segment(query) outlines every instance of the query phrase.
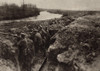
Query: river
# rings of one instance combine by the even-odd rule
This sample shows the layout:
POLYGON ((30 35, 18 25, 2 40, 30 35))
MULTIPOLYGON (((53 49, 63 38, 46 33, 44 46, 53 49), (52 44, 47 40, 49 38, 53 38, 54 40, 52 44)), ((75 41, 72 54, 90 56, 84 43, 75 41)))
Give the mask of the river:
POLYGON ((45 11, 41 11, 40 13, 41 14, 35 17, 30 17, 21 19, 15 20, 8 20, 0 21, 0 23, 7 23, 15 21, 15 22, 26 21, 36 21, 47 20, 57 18, 59 18, 63 15, 59 14, 56 14, 45 11))

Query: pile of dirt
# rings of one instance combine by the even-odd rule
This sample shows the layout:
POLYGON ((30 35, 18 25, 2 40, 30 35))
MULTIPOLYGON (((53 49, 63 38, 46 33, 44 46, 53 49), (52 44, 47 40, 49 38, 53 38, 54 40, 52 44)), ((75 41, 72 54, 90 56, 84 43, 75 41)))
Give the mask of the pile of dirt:
POLYGON ((0 71, 17 71, 17 69, 12 61, 8 60, 7 60, 0 58, 0 71))
POLYGON ((0 58, 7 59, 8 59, 15 63, 16 65, 15 56, 16 55, 18 54, 15 53, 16 49, 17 48, 13 47, 13 43, 9 40, 1 38, 0 41, 0 58))
MULTIPOLYGON (((48 50, 49 52, 49 59, 53 61, 59 61, 57 62, 67 64, 68 67, 69 66, 71 65, 73 69, 68 70, 68 69, 66 71, 69 70, 67 71, 74 71, 78 69, 80 71, 80 70, 84 71, 88 71, 89 70, 85 67, 91 67, 91 64, 93 64, 95 60, 95 58, 97 58, 100 53, 99 54, 100 47, 99 49, 100 45, 100 31, 99 33, 100 28, 99 24, 100 22, 100 18, 95 16, 83 16, 85 17, 80 17, 78 18, 73 22, 69 25, 63 28, 57 33, 55 34, 54 38, 56 38, 56 41, 50 46, 48 50)), ((61 66, 63 64, 59 65, 61 66)), ((64 66, 67 66, 65 64, 64 66)), ((64 70, 65 71, 65 68, 64 70)))

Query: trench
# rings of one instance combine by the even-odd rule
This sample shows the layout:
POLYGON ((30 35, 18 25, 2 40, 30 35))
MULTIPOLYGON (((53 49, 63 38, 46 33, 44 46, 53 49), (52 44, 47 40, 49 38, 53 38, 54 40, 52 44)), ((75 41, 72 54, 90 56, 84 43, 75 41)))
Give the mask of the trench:
MULTIPOLYGON (((56 58, 53 58, 53 60, 47 56, 45 56, 42 61, 40 65, 38 70, 32 70, 35 71, 66 71, 64 70, 71 71, 76 71, 73 65, 74 64, 69 65, 64 63, 61 63, 54 59, 56 58)), ((51 40, 50 39, 50 43, 49 46, 54 43, 56 39, 55 38, 51 40)), ((51 35, 52 33, 52 36, 57 32, 53 31, 52 31, 51 35)), ((49 55, 54 56, 52 54, 49 55)), ((50 38, 51 38, 51 37, 50 36, 50 38)))
MULTIPOLYGON (((35 71, 49 71, 48 68, 48 61, 47 52, 45 56, 46 57, 39 57, 42 59, 37 59, 37 63, 35 64, 34 65, 32 70, 35 71)), ((57 33, 57 30, 50 30, 49 32, 50 36, 48 42, 50 43, 46 43, 43 45, 46 45, 46 49, 45 53, 47 51, 50 45, 54 43, 56 39, 55 38, 53 39, 50 38, 57 33)), ((35 57, 40 56, 41 56, 42 53, 37 53, 39 54, 35 57)), ((36 62, 35 59, 34 62, 36 62)))
MULTIPOLYGON (((48 61, 48 57, 46 56, 44 57, 42 56, 43 55, 43 52, 42 53, 41 52, 36 55, 32 65, 32 71, 57 71, 57 69, 55 69, 57 67, 57 64, 49 61, 48 61)), ((53 35, 54 36, 58 32, 58 30, 49 30, 49 34, 50 34, 49 41, 47 40, 47 42, 49 42, 47 46, 47 43, 43 44, 46 45, 46 50, 48 49, 50 45, 54 43, 56 39, 55 38, 51 39, 53 35)), ((17 63, 18 64, 18 60, 17 60, 17 57, 15 56, 15 60, 16 60, 16 62, 14 62, 16 64, 17 63)), ((21 71, 19 70, 20 67, 19 67, 19 65, 18 66, 16 66, 18 68, 18 71, 21 71)), ((8 35, 8 33, 6 34, 4 33, 4 34, 2 33, 3 35, 8 35)), ((17 26, 18 27, 18 26, 17 26)), ((8 31, 7 32, 8 32, 8 31)), ((46 51, 45 52, 46 52, 46 51)))
MULTIPOLYGON (((47 61, 48 57, 47 59, 47 56, 43 56, 43 52, 41 52, 37 53, 38 54, 34 57, 35 59, 33 61, 32 67, 32 71, 45 71, 43 70, 47 68, 46 64, 47 65, 48 64, 47 61)), ((5 55, 6 57, 2 57, 2 58, 11 60, 14 64, 16 68, 17 71, 21 71, 20 68, 19 62, 18 59, 18 55, 17 54, 11 54, 13 55, 14 56, 9 56, 10 55, 12 55, 10 54, 8 54, 8 57, 7 58, 7 54, 5 55)), ((55 41, 55 39, 50 40, 52 36, 56 33, 57 33, 57 30, 49 30, 50 36, 48 39, 49 39, 48 42, 50 43, 46 43, 43 45, 46 45, 46 50, 49 48, 50 44, 53 44, 55 41), (47 44, 48 44, 48 45, 47 46, 47 44)), ((7 34, 3 33, 2 34, 8 35, 8 32, 7 34)), ((48 71, 47 69, 46 71, 48 71)), ((46 52, 47 51, 45 51, 45 52, 46 52)))
MULTIPOLYGON (((32 71, 48 71, 51 69, 48 70, 48 66, 49 62, 48 64, 49 60, 48 62, 47 52, 45 56, 43 56, 44 52, 42 51, 39 52, 34 56, 32 66, 32 71)), ((54 38, 55 39, 51 39, 57 32, 59 30, 49 30, 50 37, 47 39, 49 39, 47 43, 43 44, 47 47, 44 48, 46 49, 45 52, 47 51, 50 45, 54 43, 56 39, 54 38), (48 44, 48 42, 49 42, 49 43, 48 44)), ((20 68, 19 61, 18 60, 18 56, 16 54, 15 57, 14 57, 16 61, 16 65, 17 71, 21 71, 20 68)))

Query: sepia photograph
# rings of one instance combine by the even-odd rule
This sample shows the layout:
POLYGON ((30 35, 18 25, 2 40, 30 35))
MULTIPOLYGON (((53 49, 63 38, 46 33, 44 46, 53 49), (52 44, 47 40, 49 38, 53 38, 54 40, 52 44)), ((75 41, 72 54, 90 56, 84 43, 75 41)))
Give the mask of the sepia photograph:
POLYGON ((100 0, 0 0, 0 71, 100 71, 100 0))

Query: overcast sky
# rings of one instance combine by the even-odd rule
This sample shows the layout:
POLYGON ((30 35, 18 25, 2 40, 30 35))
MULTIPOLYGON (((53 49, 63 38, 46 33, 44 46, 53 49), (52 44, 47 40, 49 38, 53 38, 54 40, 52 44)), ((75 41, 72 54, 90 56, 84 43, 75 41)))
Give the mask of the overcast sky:
MULTIPOLYGON (((25 4, 26 3, 36 4, 37 6, 37 7, 41 8, 45 8, 56 9, 60 9, 73 10, 100 10, 100 0, 25 0, 25 4)), ((1 4, 5 2, 10 3, 15 3, 19 5, 21 5, 23 0, 0 0, 0 4, 1 4)))

